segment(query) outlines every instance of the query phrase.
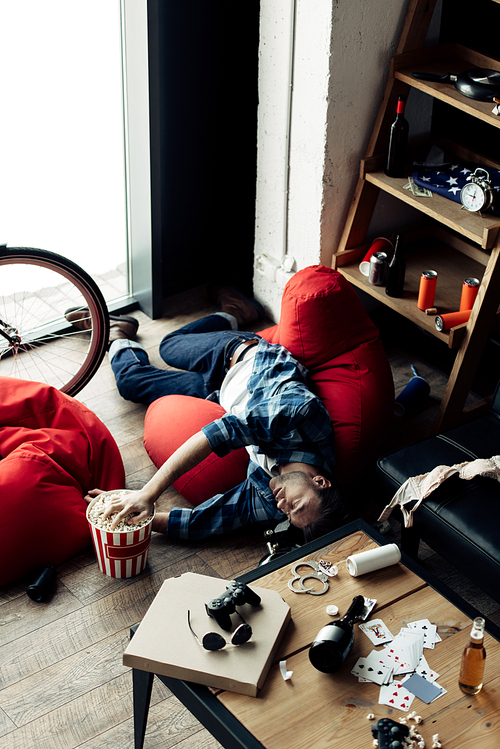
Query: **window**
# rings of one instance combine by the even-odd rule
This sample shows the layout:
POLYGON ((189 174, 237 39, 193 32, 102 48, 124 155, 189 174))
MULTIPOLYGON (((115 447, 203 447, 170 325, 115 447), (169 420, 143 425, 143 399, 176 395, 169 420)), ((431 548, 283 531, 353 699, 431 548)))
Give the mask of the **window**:
POLYGON ((87 0, 83 3, 72 0, 4 0, 0 5, 0 48, 2 116, 0 120, 0 240, 11 246, 33 246, 57 252, 77 262, 97 280, 108 303, 130 294, 128 251, 122 62, 121 12, 120 0, 87 0))

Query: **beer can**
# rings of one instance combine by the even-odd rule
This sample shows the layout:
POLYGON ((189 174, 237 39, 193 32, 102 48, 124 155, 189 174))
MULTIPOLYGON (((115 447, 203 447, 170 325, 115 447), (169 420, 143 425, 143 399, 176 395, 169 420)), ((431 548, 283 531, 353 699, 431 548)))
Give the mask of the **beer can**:
POLYGON ((463 283, 460 303, 459 310, 471 310, 472 308, 478 292, 480 281, 476 278, 466 278, 463 283))
POLYGON ((417 305, 418 309, 424 311, 429 308, 434 306, 436 286, 437 284, 437 272, 433 270, 427 270, 422 272, 420 281, 417 305))
POLYGON ((373 241, 359 266, 359 270, 363 275, 368 277, 370 272, 370 259, 375 252, 385 251, 392 254, 394 248, 392 242, 388 239, 384 237, 378 237, 373 241))
POLYGON ((387 272, 387 254, 384 252, 375 252, 370 259, 369 282, 374 285, 384 286, 386 282, 387 272))
POLYGON ((435 326, 438 331, 443 332, 468 321, 471 313, 470 309, 436 316, 435 321, 435 326))

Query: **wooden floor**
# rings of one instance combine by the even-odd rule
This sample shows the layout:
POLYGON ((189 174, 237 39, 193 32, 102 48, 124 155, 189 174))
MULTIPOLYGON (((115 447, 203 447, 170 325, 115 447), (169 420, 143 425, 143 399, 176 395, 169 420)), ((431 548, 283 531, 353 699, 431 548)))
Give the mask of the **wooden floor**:
MULTIPOLYGON (((247 532, 226 539, 195 544, 169 541, 154 533, 148 571, 137 577, 121 581, 108 578, 99 571, 91 548, 58 567, 58 590, 49 602, 37 605, 25 593, 29 579, 0 589, 0 749, 133 749, 132 687, 130 670, 122 666, 122 654, 128 640, 130 626, 140 621, 165 578, 189 571, 230 579, 255 567, 266 551, 262 532, 247 532)), ((145 407, 124 401, 117 392, 107 359, 94 379, 78 397, 104 421, 118 443, 125 464, 128 488, 137 488, 147 481, 155 470, 142 444, 145 407)), ((145 745, 146 749, 211 749, 219 746, 157 679, 155 682, 145 745)), ((411 357, 391 345, 387 347, 398 392, 411 376, 410 363, 432 383, 432 395, 425 409, 415 419, 394 422, 391 448, 425 435, 432 423, 446 379, 423 359, 411 357)), ((139 339, 150 353, 153 363, 160 363, 156 347, 164 334, 213 310, 201 290, 169 301, 163 318, 154 322, 138 311, 133 313, 140 322, 139 339)), ((425 562, 435 574, 445 579, 492 617, 498 618, 498 605, 459 578, 430 549, 425 562)), ((159 500, 160 510, 187 503, 172 489, 159 500)), ((378 508, 363 504, 363 512, 368 522, 375 522, 378 508)), ((394 522, 389 533, 397 540, 398 526, 394 522)), ((164 634, 168 638, 168 621, 164 634)))

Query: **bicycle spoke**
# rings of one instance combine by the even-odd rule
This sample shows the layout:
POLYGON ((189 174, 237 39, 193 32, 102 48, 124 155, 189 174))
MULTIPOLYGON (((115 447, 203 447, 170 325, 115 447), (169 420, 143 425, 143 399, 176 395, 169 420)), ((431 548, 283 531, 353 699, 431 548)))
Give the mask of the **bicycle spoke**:
POLYGON ((90 277, 72 262, 53 253, 31 248, 1 248, 0 253, 0 333, 0 375, 45 382, 72 395, 76 394, 91 378, 105 353, 108 327, 107 311, 102 295, 90 277), (78 330, 65 320, 65 311, 75 308, 85 310, 83 317, 89 321, 89 330, 78 330))

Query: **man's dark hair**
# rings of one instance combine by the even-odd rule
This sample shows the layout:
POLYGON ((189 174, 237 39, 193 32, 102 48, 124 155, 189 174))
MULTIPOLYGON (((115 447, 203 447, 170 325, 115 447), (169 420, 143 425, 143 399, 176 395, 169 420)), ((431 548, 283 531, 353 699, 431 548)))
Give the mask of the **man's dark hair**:
POLYGON ((307 526, 303 528, 305 543, 318 538, 335 529, 343 525, 350 520, 350 515, 347 509, 347 504, 346 497, 340 488, 332 484, 330 487, 322 488, 318 488, 316 492, 320 500, 320 517, 307 526))

